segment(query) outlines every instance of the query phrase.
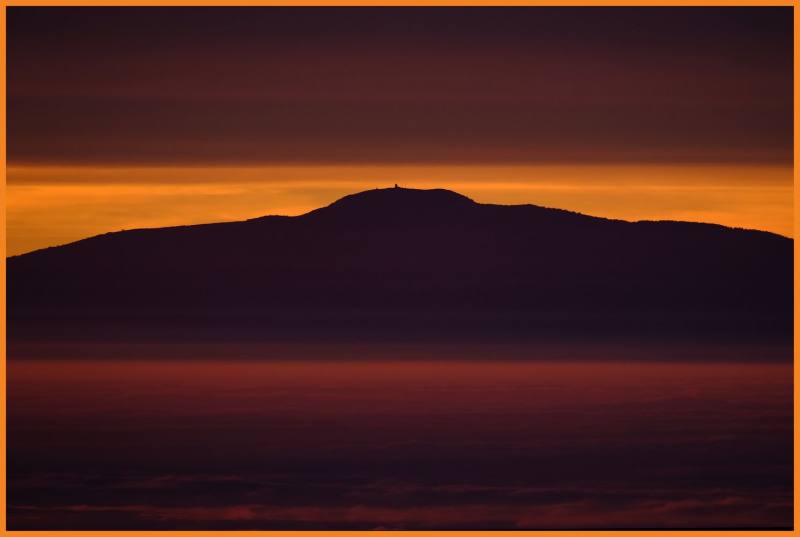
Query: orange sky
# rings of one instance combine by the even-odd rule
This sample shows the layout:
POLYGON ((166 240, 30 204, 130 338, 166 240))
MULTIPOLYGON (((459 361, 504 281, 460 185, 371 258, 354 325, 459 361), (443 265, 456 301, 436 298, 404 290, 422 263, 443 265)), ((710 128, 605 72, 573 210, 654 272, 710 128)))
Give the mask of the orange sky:
POLYGON ((237 220, 269 214, 298 215, 356 191, 399 184, 408 187, 453 189, 480 202, 510 204, 527 203, 569 209, 593 215, 630 220, 649 219, 674 219, 707 222, 772 231, 783 235, 792 236, 792 171, 790 166, 729 164, 675 165, 637 164, 527 165, 273 165, 238 167, 11 166, 8 170, 7 207, 7 255, 13 255, 52 245, 61 244, 104 232, 125 229, 237 220))
POLYGON ((710 222, 792 234, 793 22, 791 8, 307 8, 10 8, 8 12, 8 132, 7 251, 12 255, 113 230, 234 220, 270 214, 299 214, 356 191, 393 185, 450 188, 481 202, 538 204, 622 219, 675 219, 710 222))

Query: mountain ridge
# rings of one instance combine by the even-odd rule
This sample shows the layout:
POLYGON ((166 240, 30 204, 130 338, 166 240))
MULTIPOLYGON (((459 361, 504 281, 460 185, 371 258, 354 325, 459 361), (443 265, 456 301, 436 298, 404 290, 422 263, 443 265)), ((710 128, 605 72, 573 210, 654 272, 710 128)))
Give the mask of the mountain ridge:
POLYGON ((775 341, 791 340, 792 240, 773 233, 708 224, 667 221, 626 222, 531 205, 484 205, 452 191, 391 188, 358 193, 296 217, 268 216, 244 221, 134 230, 106 234, 8 259, 9 335, 13 338, 95 337, 110 322, 129 337, 187 338, 198 332, 225 339, 318 339, 323 338, 434 339, 495 339, 678 338, 775 341))
POLYGON ((794 239, 771 231, 727 225, 717 223, 682 220, 660 219, 627 220, 594 215, 557 207, 553 207, 529 203, 521 204, 501 204, 477 202, 468 197, 451 190, 442 188, 428 189, 416 189, 404 187, 391 187, 387 188, 377 188, 346 195, 325 206, 297 215, 268 214, 241 220, 174 225, 170 226, 135 228, 109 231, 61 244, 49 246, 10 256, 6 259, 14 259, 38 252, 60 248, 92 239, 116 234, 156 230, 170 230, 222 225, 262 222, 268 220, 279 220, 310 217, 316 217, 329 214, 331 210, 348 209, 347 204, 342 202, 357 200, 361 201, 371 194, 377 192, 395 193, 405 191, 425 193, 448 193, 468 201, 472 208, 484 207, 525 209, 547 211, 560 214, 571 215, 610 222, 614 222, 630 224, 682 224, 702 226, 709 226, 729 230, 761 233, 778 237, 792 241, 794 239))

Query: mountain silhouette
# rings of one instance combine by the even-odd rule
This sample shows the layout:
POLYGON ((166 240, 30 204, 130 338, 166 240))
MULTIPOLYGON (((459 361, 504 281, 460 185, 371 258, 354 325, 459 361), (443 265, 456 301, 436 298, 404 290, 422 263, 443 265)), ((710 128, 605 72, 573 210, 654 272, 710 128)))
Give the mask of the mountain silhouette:
POLYGON ((674 338, 716 341, 790 342, 792 333, 792 240, 772 233, 706 224, 666 221, 626 222, 531 205, 504 206, 478 203, 453 191, 388 188, 357 193, 298 217, 268 216, 237 222, 115 232, 8 258, 8 311, 10 339, 26 340, 98 338, 117 339, 328 340, 332 339, 553 340, 573 341, 613 338, 659 341, 674 338))

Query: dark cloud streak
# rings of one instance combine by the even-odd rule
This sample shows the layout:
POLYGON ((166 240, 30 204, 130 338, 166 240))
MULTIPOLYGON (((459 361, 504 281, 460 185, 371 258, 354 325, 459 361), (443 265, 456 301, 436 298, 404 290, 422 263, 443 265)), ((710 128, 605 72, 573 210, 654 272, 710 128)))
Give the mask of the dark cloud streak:
POLYGON ((9 153, 11 163, 107 163, 440 162, 712 161, 789 162, 791 158, 792 63, 791 54, 792 24, 789 8, 398 8, 90 8, 11 8, 9 16, 9 153))

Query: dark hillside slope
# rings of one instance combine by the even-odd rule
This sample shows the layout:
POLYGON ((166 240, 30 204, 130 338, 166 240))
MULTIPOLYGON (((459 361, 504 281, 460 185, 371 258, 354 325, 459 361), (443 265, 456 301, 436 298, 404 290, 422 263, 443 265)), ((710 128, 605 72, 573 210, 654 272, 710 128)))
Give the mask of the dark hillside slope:
POLYGON ((790 341, 792 326, 792 240, 770 233, 683 222, 622 222, 529 205, 515 206, 485 205, 446 190, 383 189, 358 193, 296 218, 271 216, 241 222, 117 232, 8 259, 8 306, 10 339, 109 338, 166 339, 396 339, 499 339, 684 338, 733 341, 790 341))

